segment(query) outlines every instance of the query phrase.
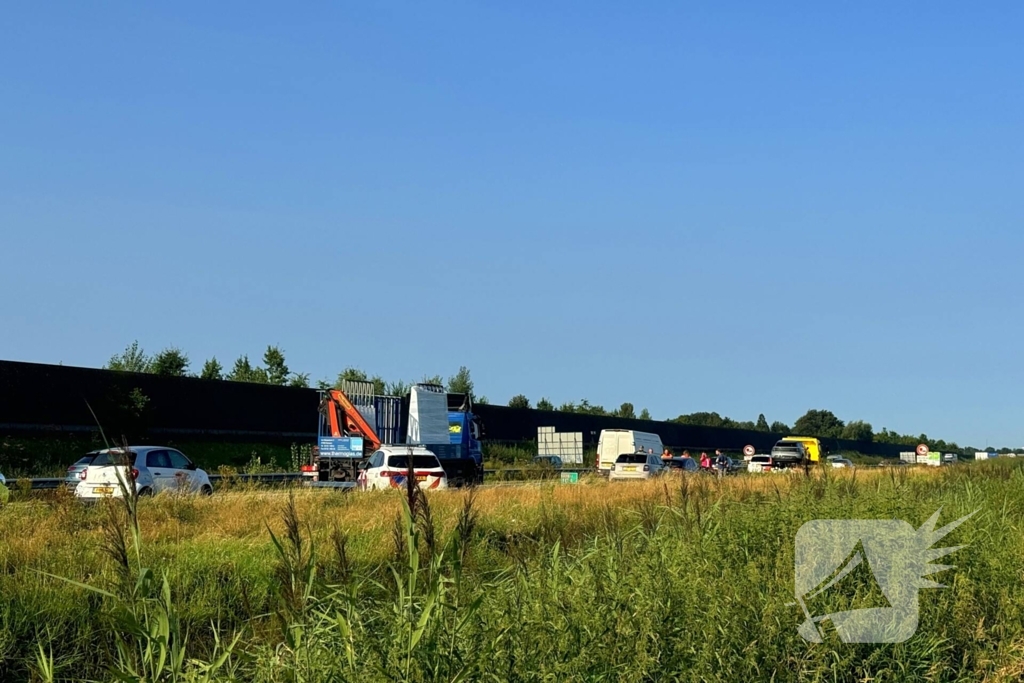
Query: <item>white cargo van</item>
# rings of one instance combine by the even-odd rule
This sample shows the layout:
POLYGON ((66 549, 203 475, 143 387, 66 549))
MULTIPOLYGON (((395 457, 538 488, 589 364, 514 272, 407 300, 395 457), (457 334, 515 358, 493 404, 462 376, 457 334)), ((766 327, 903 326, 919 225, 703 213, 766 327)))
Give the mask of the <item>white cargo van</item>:
POLYGON ((644 453, 650 452, 660 456, 664 449, 661 439, 657 434, 629 430, 613 429, 606 429, 601 431, 598 444, 596 463, 598 470, 605 473, 609 472, 620 454, 636 454, 641 448, 644 453))

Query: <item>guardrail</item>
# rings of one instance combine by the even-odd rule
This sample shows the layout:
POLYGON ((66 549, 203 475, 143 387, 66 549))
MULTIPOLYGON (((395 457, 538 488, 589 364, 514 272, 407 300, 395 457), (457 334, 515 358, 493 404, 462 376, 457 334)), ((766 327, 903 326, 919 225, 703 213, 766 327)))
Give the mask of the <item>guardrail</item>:
MULTIPOLYGON (((594 468, 568 468, 545 470, 541 470, 537 468, 509 468, 505 469, 484 469, 485 478, 494 477, 499 474, 506 474, 525 479, 535 479, 539 480, 557 478, 563 473, 576 473, 580 475, 595 472, 594 468), (523 473, 543 476, 523 477, 523 473)), ((226 478, 242 483, 253 483, 282 484, 302 480, 306 477, 300 472, 294 473, 262 473, 229 475, 209 474, 210 482, 215 485, 226 478)), ((66 481, 62 478, 34 478, 29 480, 31 490, 50 490, 57 489, 66 481)), ((8 480, 8 487, 16 487, 19 480, 8 480)))

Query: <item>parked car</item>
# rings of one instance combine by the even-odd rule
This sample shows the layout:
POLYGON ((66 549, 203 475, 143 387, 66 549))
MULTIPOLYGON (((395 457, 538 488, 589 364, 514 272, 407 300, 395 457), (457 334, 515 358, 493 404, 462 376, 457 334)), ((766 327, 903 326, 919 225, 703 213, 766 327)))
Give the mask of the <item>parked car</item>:
POLYGON ((851 460, 844 458, 838 457, 833 458, 829 458, 829 462, 833 468, 854 468, 854 464, 851 460))
POLYGON ((771 456, 763 455, 755 455, 750 460, 747 465, 748 472, 754 473, 767 472, 772 471, 773 467, 773 460, 771 456))
POLYGON ((737 460, 729 456, 725 456, 727 463, 727 469, 726 467, 728 473, 735 473, 741 471, 747 467, 747 462, 737 460))
POLYGON ((618 455, 609 473, 609 480, 624 479, 647 479, 661 474, 665 471, 660 454, 648 453, 629 453, 618 455))
POLYGON ((533 461, 534 465, 537 465, 559 469, 563 468, 563 462, 559 456, 549 455, 540 455, 534 456, 533 461))
POLYGON ((130 446, 127 450, 119 448, 98 450, 85 470, 85 477, 75 487, 76 496, 89 499, 122 496, 121 482, 133 487, 140 496, 152 495, 166 491, 196 492, 209 496, 213 491, 208 474, 200 469, 178 450, 159 446, 130 446))
POLYGON ((667 474, 671 474, 694 473, 699 472, 699 465, 692 457, 673 457, 673 458, 662 461, 667 474))
POLYGON ((812 460, 804 442, 792 439, 783 439, 776 443, 771 452, 771 456, 774 462, 789 464, 798 464, 812 460))
POLYGON ((384 446, 377 451, 362 465, 357 481, 361 490, 375 490, 405 487, 411 457, 413 474, 420 489, 447 489, 447 478, 445 472, 435 454, 423 447, 384 446))
POLYGON ((95 451, 87 454, 68 467, 64 480, 64 484, 71 489, 76 488, 80 482, 84 480, 86 476, 88 465, 92 463, 99 451, 95 451))

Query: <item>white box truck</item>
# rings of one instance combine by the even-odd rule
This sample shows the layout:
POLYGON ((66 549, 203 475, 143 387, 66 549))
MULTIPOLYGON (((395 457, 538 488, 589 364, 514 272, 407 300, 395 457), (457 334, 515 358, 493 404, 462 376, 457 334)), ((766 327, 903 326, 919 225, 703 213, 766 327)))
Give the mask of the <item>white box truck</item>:
POLYGON ((632 430, 612 429, 606 429, 601 431, 599 438, 595 465, 600 472, 608 473, 619 455, 636 453, 640 451, 660 455, 664 449, 661 439, 657 434, 641 432, 632 430))

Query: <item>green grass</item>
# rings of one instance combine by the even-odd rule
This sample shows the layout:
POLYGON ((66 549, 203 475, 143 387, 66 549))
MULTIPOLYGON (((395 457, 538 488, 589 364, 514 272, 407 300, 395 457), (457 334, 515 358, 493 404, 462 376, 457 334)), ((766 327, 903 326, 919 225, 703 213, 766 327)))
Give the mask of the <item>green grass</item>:
MULTIPOLYGON (((145 672, 145 680, 349 681, 662 681, 1018 681, 1024 672, 1024 599, 1023 462, 992 462, 945 468, 734 477, 721 481, 700 475, 631 485, 591 479, 573 487, 554 484, 481 489, 471 501, 461 490, 410 498, 397 493, 339 495, 314 492, 239 491, 198 499, 163 496, 139 502, 136 513, 116 506, 84 506, 59 494, 0 507, 0 681, 113 679, 115 673, 145 672), (943 523, 980 510, 942 545, 968 545, 949 559, 958 568, 938 577, 949 588, 923 591, 918 635, 898 645, 808 644, 797 636, 800 614, 793 602, 793 536, 804 521, 823 518, 897 518, 919 526, 941 506, 943 523), (181 655, 159 663, 161 648, 181 655)), ((857 584, 839 602, 868 598, 871 587, 857 584)))

